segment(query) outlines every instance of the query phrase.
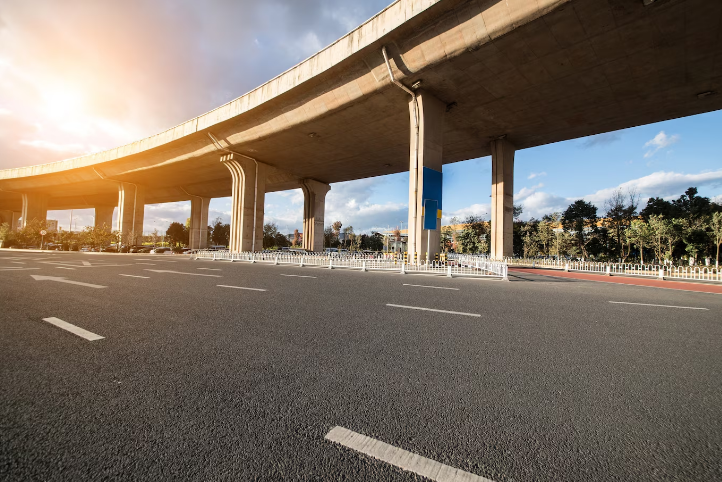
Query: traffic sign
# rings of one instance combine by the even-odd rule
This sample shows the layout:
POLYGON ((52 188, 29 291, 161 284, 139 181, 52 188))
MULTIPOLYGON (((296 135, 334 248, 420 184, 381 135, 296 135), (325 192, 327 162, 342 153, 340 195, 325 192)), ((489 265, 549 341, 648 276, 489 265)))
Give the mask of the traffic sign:
POLYGON ((47 231, 45 230, 41 230, 40 232, 41 236, 45 236, 47 233, 47 231))

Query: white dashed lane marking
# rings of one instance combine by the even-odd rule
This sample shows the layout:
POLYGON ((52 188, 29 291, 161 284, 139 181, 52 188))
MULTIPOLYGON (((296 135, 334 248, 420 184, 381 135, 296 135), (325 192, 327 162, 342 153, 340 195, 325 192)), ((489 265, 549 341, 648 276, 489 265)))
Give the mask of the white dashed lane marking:
POLYGON ((435 312, 442 313, 459 315, 475 317, 481 317, 481 315, 479 314, 460 312, 451 311, 435 309, 422 307, 417 307, 401 305, 392 304, 388 304, 385 306, 400 308, 417 310, 435 312))
POLYGON ((609 301, 609 303, 616 304, 636 305, 643 306, 660 307, 680 309, 704 310, 708 310, 708 308, 694 307, 679 306, 669 305, 651 304, 641 303, 625 302, 613 301, 609 301))
POLYGON ((93 333, 86 330, 77 326, 73 325, 62 320, 54 317, 44 318, 43 320, 55 326, 74 334, 87 340, 92 341, 104 339, 104 337, 93 333))
POLYGON ((433 460, 352 431, 342 427, 336 426, 327 433, 325 439, 395 466, 405 470, 438 482, 494 482, 489 479, 437 462, 433 460))
POLYGON ((267 291, 264 289, 255 288, 245 287, 235 286, 225 285, 216 285, 219 287, 229 288, 245 290, 260 291, 267 291))
POLYGON ((425 285, 407 284, 403 284, 403 286, 417 287, 428 288, 440 289, 453 290, 460 290, 457 288, 446 287, 430 286, 425 285))

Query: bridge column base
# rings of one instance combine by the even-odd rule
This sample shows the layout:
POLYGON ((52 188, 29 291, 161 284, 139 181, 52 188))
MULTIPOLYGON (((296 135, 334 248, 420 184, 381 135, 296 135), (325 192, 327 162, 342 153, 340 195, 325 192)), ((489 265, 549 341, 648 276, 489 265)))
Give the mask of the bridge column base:
POLYGON ((137 244, 142 237, 143 233, 145 198, 145 187, 124 182, 119 185, 119 193, 117 229, 122 235, 122 243, 130 245, 137 244))
POLYGON ((192 249, 204 249, 208 247, 207 236, 209 205, 211 198, 205 197, 194 197, 191 201, 190 231, 189 236, 189 247, 192 249))
POLYGON ((418 154, 416 150, 416 107, 412 99, 409 104, 411 133, 410 154, 409 218, 408 241, 409 261, 413 262, 413 253, 417 253, 417 262, 425 262, 427 254, 432 262, 440 249, 440 238, 441 220, 438 215, 442 208, 442 164, 444 115, 446 110, 446 104, 424 91, 417 92, 419 132, 418 145, 418 154), (427 224, 425 217, 434 217, 427 224), (424 209, 429 205, 429 213, 424 209), (433 226, 433 229, 424 229, 433 226))
POLYGON ((244 251, 261 251, 263 247, 263 227, 266 175, 266 165, 236 154, 228 154, 221 157, 221 162, 230 170, 232 177, 232 204, 230 230, 230 243, 229 248, 232 253, 236 253, 244 251))
POLYGON ((97 228, 102 228, 104 225, 109 231, 113 229, 112 228, 113 222, 112 224, 113 213, 116 206, 94 206, 95 214, 94 227, 97 228))
POLYGON ((303 247, 307 251, 320 252, 324 250, 324 229, 325 199, 326 195, 330 189, 330 185, 309 179, 301 180, 301 185, 304 195, 303 247))
POLYGON ((513 178, 515 147, 505 139, 498 139, 491 142, 492 162, 491 237, 491 257, 497 259, 513 256, 513 178))
POLYGON ((48 199, 47 195, 35 193, 31 194, 22 194, 22 228, 26 227, 29 222, 35 219, 41 222, 45 222, 47 218, 48 203, 48 199))

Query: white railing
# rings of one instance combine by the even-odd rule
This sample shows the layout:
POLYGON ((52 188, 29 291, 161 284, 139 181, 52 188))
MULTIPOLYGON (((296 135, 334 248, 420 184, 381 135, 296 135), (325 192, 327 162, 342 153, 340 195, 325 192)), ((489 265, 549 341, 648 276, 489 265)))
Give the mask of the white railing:
POLYGON ((362 271, 390 271, 408 274, 444 275, 450 277, 490 277, 508 279, 507 263, 494 261, 479 257, 467 257, 446 261, 434 261, 415 264, 405 262, 403 256, 393 255, 359 255, 355 254, 343 255, 320 253, 254 253, 250 252, 234 253, 227 251, 200 250, 192 254, 192 259, 238 262, 261 263, 275 265, 293 265, 301 267, 314 267, 334 269, 356 269, 362 271))
POLYGON ((558 269, 569 271, 578 271, 612 275, 642 276, 662 278, 679 279, 722 282, 722 269, 709 266, 677 266, 653 264, 617 263, 610 263, 583 261, 574 261, 562 259, 506 258, 503 260, 509 265, 514 266, 537 267, 541 268, 558 269))

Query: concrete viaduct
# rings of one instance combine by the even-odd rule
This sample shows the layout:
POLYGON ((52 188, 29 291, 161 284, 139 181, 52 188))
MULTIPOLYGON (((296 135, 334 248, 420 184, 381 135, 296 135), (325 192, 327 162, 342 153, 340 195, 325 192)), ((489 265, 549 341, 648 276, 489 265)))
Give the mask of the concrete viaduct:
POLYGON ((301 187, 304 194, 304 242, 306 249, 322 250, 325 197, 331 183, 409 171, 409 252, 422 252, 438 250, 441 200, 441 172, 444 164, 492 155, 492 254, 496 257, 512 255, 512 209, 515 150, 720 109, 722 101, 722 2, 713 0, 398 0, 366 23, 308 59, 252 91, 212 111, 159 134, 103 152, 54 163, 0 171, 0 222, 46 218, 47 210, 95 208, 97 224, 110 224, 115 207, 119 210, 117 230, 140 235, 143 226, 144 204, 191 200, 191 247, 205 247, 209 199, 232 196, 231 251, 261 250, 265 193, 301 187))

